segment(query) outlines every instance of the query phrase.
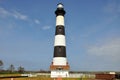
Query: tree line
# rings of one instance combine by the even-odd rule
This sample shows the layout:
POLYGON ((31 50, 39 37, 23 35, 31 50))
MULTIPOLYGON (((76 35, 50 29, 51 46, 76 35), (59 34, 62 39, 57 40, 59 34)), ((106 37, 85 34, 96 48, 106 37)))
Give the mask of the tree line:
POLYGON ((8 68, 9 69, 4 70, 6 69, 2 69, 4 68, 4 63, 1 59, 0 62, 0 73, 24 73, 25 71, 24 67, 20 66, 17 68, 17 71, 12 63, 8 68))

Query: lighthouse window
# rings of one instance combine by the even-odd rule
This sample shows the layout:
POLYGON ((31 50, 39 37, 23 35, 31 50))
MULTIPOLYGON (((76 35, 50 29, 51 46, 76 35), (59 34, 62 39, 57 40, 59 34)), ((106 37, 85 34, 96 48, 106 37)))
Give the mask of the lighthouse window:
POLYGON ((63 31, 62 30, 61 26, 60 28, 59 26, 59 32, 63 31))
POLYGON ((55 69, 57 70, 63 70, 63 68, 62 67, 58 67, 58 68, 55 69))
POLYGON ((59 46, 59 52, 63 51, 62 50, 61 46, 60 48, 59 46))

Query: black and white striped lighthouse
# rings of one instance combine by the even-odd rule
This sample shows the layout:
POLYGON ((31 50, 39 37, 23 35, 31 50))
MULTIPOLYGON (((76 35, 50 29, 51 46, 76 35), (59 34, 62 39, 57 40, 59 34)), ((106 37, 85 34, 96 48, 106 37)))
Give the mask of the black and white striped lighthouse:
POLYGON ((69 75, 69 67, 66 56, 66 44, 65 33, 64 18, 65 13, 66 13, 64 9, 63 4, 59 3, 57 6, 57 8, 55 12, 56 16, 56 26, 55 37, 54 48, 54 52, 53 61, 50 67, 51 73, 51 77, 68 77, 69 75))

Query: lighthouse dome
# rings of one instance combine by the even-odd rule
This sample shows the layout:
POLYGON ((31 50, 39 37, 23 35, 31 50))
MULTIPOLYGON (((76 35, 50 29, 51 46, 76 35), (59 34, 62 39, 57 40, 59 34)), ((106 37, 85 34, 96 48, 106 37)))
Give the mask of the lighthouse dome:
POLYGON ((57 7, 59 8, 63 8, 63 4, 61 3, 59 3, 57 7))

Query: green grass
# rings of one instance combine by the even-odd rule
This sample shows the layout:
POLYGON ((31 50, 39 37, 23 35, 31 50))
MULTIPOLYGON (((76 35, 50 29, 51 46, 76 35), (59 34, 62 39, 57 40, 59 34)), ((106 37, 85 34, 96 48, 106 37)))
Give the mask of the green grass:
MULTIPOLYGON (((15 78, 12 80, 57 80, 57 78, 45 78, 41 77, 43 78, 39 77, 28 77, 26 78, 15 78)), ((79 80, 81 79, 75 78, 64 78, 61 80, 79 80)), ((0 79, 1 80, 10 80, 10 78, 5 78, 7 79, 0 79)))
MULTIPOLYGON (((56 78, 51 78, 41 77, 43 78, 39 77, 28 77, 26 78, 16 78, 12 79, 8 78, 4 79, 0 79, 1 80, 59 80, 56 78)), ((93 79, 83 78, 62 78, 62 80, 91 80, 93 79)))
MULTIPOLYGON (((36 77, 29 77, 19 78, 15 78, 11 79, 13 78, 8 78, 0 79, 1 80, 59 80, 56 78, 50 78, 50 76, 42 76, 44 75, 40 76, 40 75, 36 77)), ((87 78, 90 78, 86 75, 81 78, 62 78, 62 80, 90 80, 87 78)), ((0 74, 0 77, 15 76, 21 76, 21 74, 0 74)), ((93 79, 92 77, 91 80, 93 79)))

